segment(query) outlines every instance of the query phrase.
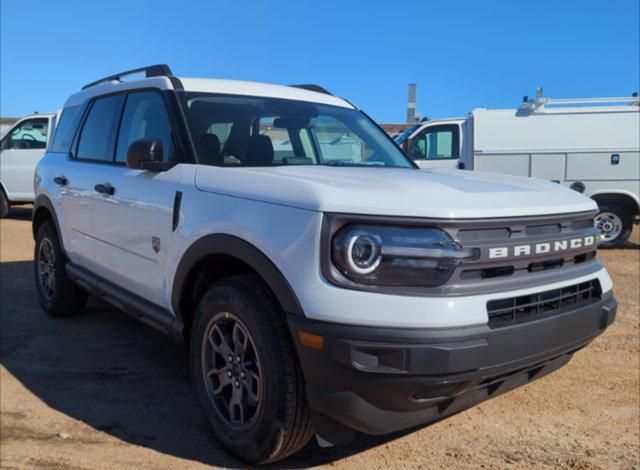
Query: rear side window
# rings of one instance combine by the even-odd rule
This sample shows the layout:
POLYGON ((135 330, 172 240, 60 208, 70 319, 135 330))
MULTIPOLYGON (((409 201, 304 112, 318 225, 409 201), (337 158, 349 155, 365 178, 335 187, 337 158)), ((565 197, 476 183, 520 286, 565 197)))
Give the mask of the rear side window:
POLYGON ((170 122, 161 96, 154 92, 136 92, 128 95, 124 110, 118 139, 116 157, 116 162, 126 162, 126 154, 130 145, 138 139, 161 139, 163 146, 163 161, 175 161, 175 154, 172 142, 170 122))
POLYGON ((114 95, 107 97, 98 99, 94 101, 82 129, 78 145, 77 158, 101 161, 113 161, 114 132, 119 116, 123 95, 114 95))
POLYGON ((81 117, 81 106, 67 107, 63 111, 56 129, 51 151, 59 153, 67 153, 70 151, 73 139, 81 117))

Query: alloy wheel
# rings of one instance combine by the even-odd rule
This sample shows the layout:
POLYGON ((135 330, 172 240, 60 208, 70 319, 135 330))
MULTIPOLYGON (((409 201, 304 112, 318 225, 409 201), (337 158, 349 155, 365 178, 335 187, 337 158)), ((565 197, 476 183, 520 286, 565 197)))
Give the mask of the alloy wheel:
POLYGON ((55 254, 52 243, 48 238, 43 238, 40 243, 38 250, 38 277, 42 295, 47 300, 51 299, 55 293, 56 286, 55 271, 55 254))
POLYGON ((260 407, 263 389, 260 361, 252 337, 241 320, 230 312, 220 312, 213 317, 207 326, 202 346, 202 371, 207 394, 218 413, 232 428, 247 430, 255 421, 260 407))

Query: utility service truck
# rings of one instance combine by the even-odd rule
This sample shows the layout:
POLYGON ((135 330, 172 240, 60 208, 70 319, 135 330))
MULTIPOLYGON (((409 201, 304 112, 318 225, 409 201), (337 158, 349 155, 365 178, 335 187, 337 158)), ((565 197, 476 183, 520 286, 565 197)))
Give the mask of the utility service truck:
POLYGON ((454 168, 541 178, 567 186, 592 198, 597 202, 600 209, 596 222, 602 233, 604 247, 618 247, 623 245, 629 237, 635 217, 639 214, 640 172, 640 102, 636 92, 632 97, 579 99, 555 99, 543 98, 539 87, 536 99, 531 100, 526 97, 519 109, 475 109, 465 118, 429 120, 412 127, 395 139, 421 169, 439 169, 454 168))

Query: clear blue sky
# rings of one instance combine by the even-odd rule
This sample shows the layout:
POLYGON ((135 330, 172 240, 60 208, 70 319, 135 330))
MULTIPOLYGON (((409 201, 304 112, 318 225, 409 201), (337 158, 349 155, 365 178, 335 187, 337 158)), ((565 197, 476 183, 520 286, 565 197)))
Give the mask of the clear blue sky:
POLYGON ((533 97, 536 86, 543 85, 546 97, 580 97, 629 95, 640 88, 640 21, 639 0, 425 1, 273 0, 141 1, 1 0, 1 51, 0 116, 15 116, 58 109, 69 95, 90 81, 120 71, 154 63, 168 63, 177 76, 217 77, 271 82, 280 84, 317 83, 362 107, 379 122, 404 122, 408 82, 418 83, 418 112, 433 118, 462 115, 475 107, 516 107, 525 93, 533 97))

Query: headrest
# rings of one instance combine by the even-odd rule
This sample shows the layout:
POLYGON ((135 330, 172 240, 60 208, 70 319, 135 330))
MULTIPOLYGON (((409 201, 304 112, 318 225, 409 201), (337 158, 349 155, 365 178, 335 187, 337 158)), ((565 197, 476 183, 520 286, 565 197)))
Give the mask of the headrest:
POLYGON ((250 137, 247 149, 247 155, 244 163, 249 166, 268 166, 272 164, 274 159, 274 152, 273 145, 270 138, 265 135, 255 135, 250 137))
POLYGON ((203 134, 200 139, 200 151, 198 155, 200 163, 209 165, 220 166, 223 162, 220 152, 220 141, 216 134, 203 134))

